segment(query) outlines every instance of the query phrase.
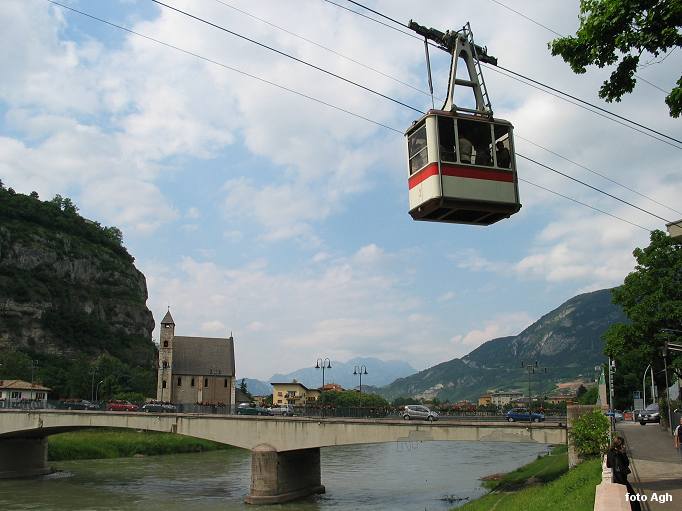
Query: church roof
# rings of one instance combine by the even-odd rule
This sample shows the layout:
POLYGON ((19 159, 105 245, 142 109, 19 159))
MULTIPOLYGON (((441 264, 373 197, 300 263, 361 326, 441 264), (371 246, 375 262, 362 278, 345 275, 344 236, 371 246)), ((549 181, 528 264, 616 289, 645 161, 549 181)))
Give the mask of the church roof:
POLYGON ((171 324, 175 325, 174 321, 171 315, 170 310, 168 310, 161 322, 161 324, 171 324))
POLYGON ((234 346, 232 338, 218 338, 175 336, 173 340, 173 373, 177 375, 218 375, 235 376, 234 346))

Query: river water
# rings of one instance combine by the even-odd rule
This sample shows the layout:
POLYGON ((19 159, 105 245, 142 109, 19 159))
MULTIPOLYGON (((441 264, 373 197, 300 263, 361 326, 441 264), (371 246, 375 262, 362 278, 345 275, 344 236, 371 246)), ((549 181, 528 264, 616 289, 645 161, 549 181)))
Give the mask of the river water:
MULTIPOLYGON (((260 508, 275 511, 309 511, 394 510, 398 511, 447 510, 485 493, 480 484, 480 477, 494 473, 510 471, 533 460, 549 447, 538 444, 455 442, 401 442, 325 448, 321 449, 322 481, 328 493, 297 502, 260 508)), ((236 448, 225 451, 106 460, 90 460, 52 463, 59 472, 37 479, 0 481, 0 510, 73 511, 125 510, 142 511, 228 511, 257 509, 242 503, 250 485, 250 452, 236 448)))

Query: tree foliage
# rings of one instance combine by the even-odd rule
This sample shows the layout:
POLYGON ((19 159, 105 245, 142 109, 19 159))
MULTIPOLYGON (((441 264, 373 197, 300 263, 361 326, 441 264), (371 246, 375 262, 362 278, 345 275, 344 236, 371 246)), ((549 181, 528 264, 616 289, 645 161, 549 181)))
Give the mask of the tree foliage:
MULTIPOLYGON (((666 340, 681 342, 682 338, 673 336, 663 330, 682 330, 682 244, 671 238, 661 231, 653 231, 650 244, 647 248, 636 248, 633 253, 637 263, 635 270, 626 277, 622 286, 613 290, 613 301, 622 307, 630 323, 613 324, 604 335, 606 342, 606 354, 617 359, 616 380, 614 384, 622 390, 620 383, 628 387, 638 388, 646 365, 652 363, 659 388, 664 388, 665 379, 661 372, 663 365, 661 350, 666 340)), ((668 356, 668 365, 672 367, 678 376, 682 376, 682 355, 671 352, 668 356)))
POLYGON ((573 423, 570 434, 577 452, 584 458, 598 456, 605 453, 608 448, 609 442, 609 420, 601 410, 594 410, 594 411, 584 414, 577 418, 573 423))
POLYGON ((378 395, 369 393, 361 393, 351 390, 339 392, 331 391, 323 392, 318 401, 320 405, 330 405, 336 407, 386 407, 390 405, 385 399, 378 395))
MULTIPOLYGON (((682 45, 682 2, 678 0, 580 0, 580 26, 575 36, 559 37, 549 44, 553 56, 560 55, 571 67, 575 73, 584 74, 588 65, 595 65, 601 68, 617 63, 616 68, 599 90, 599 96, 608 101, 620 101, 624 94, 632 92, 636 83, 635 74, 645 53, 661 61, 671 52, 682 45)), ((672 117, 678 117, 682 111, 682 75, 676 85, 665 99, 672 117)))

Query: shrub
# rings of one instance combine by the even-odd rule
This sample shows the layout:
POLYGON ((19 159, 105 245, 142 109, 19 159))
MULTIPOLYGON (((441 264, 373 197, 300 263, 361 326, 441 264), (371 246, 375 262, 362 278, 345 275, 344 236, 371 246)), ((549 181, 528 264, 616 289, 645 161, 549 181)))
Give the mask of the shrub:
POLYGON ((598 456, 606 452, 609 444, 609 419, 599 410, 594 410, 581 416, 573 422, 573 426, 570 434, 574 445, 580 456, 586 458, 598 456))

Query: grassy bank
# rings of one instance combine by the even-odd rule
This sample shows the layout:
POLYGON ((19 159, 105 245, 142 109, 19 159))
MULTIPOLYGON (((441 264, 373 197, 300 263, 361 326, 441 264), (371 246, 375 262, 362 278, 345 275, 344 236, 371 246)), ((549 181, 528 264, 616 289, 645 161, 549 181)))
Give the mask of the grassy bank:
POLYGON ((593 511, 595 488, 601 479, 601 463, 599 459, 590 460, 582 463, 571 471, 567 471, 566 447, 558 447, 549 455, 541 458, 502 477, 498 480, 487 481, 483 484, 495 491, 458 509, 458 511, 488 511, 493 509, 511 511, 593 511))
POLYGON ((137 455, 155 455, 181 453, 209 451, 232 448, 227 445, 190 437, 175 434, 152 432, 141 432, 130 430, 98 429, 58 434, 48 437, 48 460, 53 461, 129 457, 137 455))

